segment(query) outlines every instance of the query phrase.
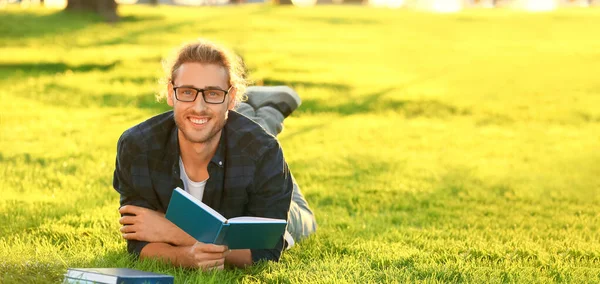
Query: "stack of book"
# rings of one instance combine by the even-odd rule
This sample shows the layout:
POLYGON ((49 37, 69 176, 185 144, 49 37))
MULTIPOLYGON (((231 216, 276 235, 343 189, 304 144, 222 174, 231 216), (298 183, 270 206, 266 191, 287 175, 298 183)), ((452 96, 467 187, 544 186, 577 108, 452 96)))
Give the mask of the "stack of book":
POLYGON ((63 284, 143 284, 173 284, 174 280, 174 276, 143 271, 124 268, 69 268, 64 276, 63 284))

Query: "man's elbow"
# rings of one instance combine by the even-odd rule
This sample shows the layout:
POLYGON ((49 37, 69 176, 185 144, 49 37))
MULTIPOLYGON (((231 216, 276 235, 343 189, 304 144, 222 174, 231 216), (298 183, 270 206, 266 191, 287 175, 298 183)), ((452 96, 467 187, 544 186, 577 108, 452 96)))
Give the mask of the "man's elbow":
POLYGON ((140 258, 142 250, 148 243, 148 242, 139 241, 131 240, 127 240, 127 252, 131 255, 135 257, 136 259, 140 258))
POLYGON ((256 263, 262 261, 271 261, 278 262, 280 259, 282 252, 276 249, 271 249, 273 250, 252 250, 251 255, 252 263, 256 263))

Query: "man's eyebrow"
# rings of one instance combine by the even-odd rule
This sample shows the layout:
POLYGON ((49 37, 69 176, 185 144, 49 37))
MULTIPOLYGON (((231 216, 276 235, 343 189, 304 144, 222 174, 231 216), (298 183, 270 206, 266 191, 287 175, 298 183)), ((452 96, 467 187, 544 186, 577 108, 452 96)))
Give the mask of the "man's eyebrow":
POLYGON ((208 89, 215 89, 224 90, 219 86, 206 86, 203 88, 208 89))
POLYGON ((193 85, 181 85, 176 87, 187 87, 201 89, 215 89, 224 90, 219 86, 204 86, 203 88, 199 88, 193 85))

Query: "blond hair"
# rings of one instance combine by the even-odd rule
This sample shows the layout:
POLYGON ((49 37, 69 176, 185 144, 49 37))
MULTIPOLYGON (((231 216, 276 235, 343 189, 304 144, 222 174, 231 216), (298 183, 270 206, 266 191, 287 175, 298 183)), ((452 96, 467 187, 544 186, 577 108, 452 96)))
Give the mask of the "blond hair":
POLYGON ((166 86, 170 83, 174 82, 177 72, 180 66, 185 63, 191 63, 214 64, 224 68, 228 77, 229 85, 236 89, 235 100, 237 104, 242 101, 249 82, 246 77, 246 70, 242 59, 224 47, 205 39, 198 39, 198 40, 184 44, 177 50, 175 54, 168 59, 162 61, 165 74, 160 81, 161 87, 161 91, 156 95, 158 102, 166 97, 168 93, 166 86))

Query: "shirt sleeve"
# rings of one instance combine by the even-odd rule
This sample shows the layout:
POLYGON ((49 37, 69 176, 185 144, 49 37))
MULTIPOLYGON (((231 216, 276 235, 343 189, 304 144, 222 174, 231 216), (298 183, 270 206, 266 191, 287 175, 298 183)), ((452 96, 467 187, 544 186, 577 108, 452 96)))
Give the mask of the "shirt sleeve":
MULTIPOLYGON (((136 147, 127 141, 127 132, 120 137, 117 146, 117 154, 113 179, 113 187, 120 195, 120 207, 127 205, 133 205, 155 210, 145 199, 140 196, 133 186, 133 177, 131 173, 132 162, 136 157, 138 152, 136 147)), ((139 257, 141 250, 149 243, 147 242, 134 240, 127 240, 127 251, 137 257, 139 257)))
MULTIPOLYGON (((292 195, 293 184, 290 172, 284 159, 283 152, 276 140, 275 140, 258 162, 255 175, 253 191, 249 196, 247 208, 249 216, 260 216, 270 218, 287 219, 292 195)), ((257 262, 261 260, 267 260, 278 261, 284 248, 285 242, 282 234, 280 240, 274 249, 253 249, 251 252, 253 262, 257 262)))

